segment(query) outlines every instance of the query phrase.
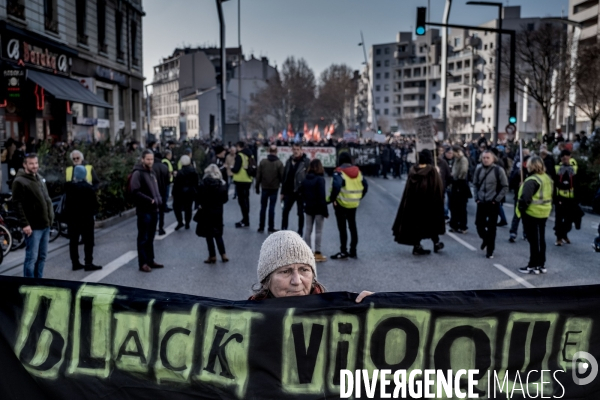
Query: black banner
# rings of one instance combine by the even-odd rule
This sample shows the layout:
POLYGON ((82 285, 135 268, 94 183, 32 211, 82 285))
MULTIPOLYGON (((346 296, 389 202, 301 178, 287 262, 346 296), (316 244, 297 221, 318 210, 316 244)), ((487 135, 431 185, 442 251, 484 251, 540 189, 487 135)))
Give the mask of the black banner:
MULTIPOLYGON (((467 387, 480 398, 516 399, 531 398, 600 399, 598 371, 600 308, 600 285, 526 290, 402 293, 379 293, 366 298, 360 305, 354 302, 356 294, 338 293, 259 301, 229 301, 99 284, 7 277, 0 278, 0 399, 340 399, 340 370, 349 370, 355 382, 362 376, 372 376, 377 371, 404 372, 422 386, 421 396, 406 388, 404 398, 425 398, 425 386, 435 393, 443 388, 438 381, 428 383, 426 370, 450 372, 456 376, 454 390, 467 392, 467 387), (459 370, 478 371, 471 374, 476 383, 459 374, 459 370)), ((383 398, 404 393, 390 375, 391 386, 377 380, 357 388, 344 378, 344 385, 353 398, 383 398)))

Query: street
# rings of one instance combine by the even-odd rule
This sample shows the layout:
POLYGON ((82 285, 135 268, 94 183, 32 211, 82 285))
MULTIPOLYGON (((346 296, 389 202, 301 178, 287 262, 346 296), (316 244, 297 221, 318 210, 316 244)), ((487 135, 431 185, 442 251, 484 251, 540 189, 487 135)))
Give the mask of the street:
MULTIPOLYGON (((384 180, 380 178, 368 178, 369 192, 361 204, 357 217, 359 233, 358 258, 339 261, 330 260, 317 264, 319 281, 330 291, 353 291, 369 290, 378 292, 435 291, 523 288, 595 284, 600 282, 598 254, 593 251, 590 245, 597 233, 599 216, 587 214, 584 218, 581 230, 569 233, 572 244, 555 247, 552 216, 546 227, 547 259, 548 274, 543 275, 522 275, 516 270, 527 263, 529 251, 527 242, 523 240, 521 226, 517 243, 509 244, 509 227, 498 227, 494 259, 486 259, 474 226, 475 206, 473 200, 469 202, 469 230, 467 235, 448 233, 441 237, 446 246, 440 253, 427 256, 412 256, 412 247, 399 245, 393 241, 391 228, 404 187, 404 180, 384 180)), ((175 220, 173 212, 166 215, 166 235, 155 240, 156 261, 165 264, 165 268, 146 273, 138 272, 136 245, 136 221, 135 216, 109 228, 97 230, 94 263, 105 267, 95 272, 71 271, 67 239, 61 237, 51 244, 43 278, 104 283, 233 300, 248 299, 253 284, 257 283, 256 268, 261 245, 267 234, 258 233, 259 196, 251 192, 251 226, 247 229, 236 229, 233 224, 241 219, 237 200, 232 200, 231 189, 229 202, 225 206, 224 239, 230 262, 207 265, 202 262, 208 255, 205 239, 195 236, 193 222, 190 230, 173 231, 175 220)), ((333 212, 330 207, 330 217, 325 221, 322 253, 328 256, 339 251, 339 239, 333 212)), ((0 274, 22 276, 23 249, 9 254, 0 268, 0 274)), ((290 216, 290 230, 298 227, 294 208, 290 216)), ((281 208, 279 202, 276 209, 276 228, 280 228, 281 208)), ((510 222, 513 206, 505 203, 505 211, 510 222)), ((424 248, 432 248, 432 241, 423 241, 424 248)), ((512 204, 512 192, 506 199, 512 204)), ((79 255, 83 260, 83 246, 79 255)))

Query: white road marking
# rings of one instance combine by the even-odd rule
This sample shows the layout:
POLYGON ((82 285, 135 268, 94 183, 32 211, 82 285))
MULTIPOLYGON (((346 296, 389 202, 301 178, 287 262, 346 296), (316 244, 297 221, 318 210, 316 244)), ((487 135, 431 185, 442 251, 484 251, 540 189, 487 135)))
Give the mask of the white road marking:
POLYGON ((450 232, 447 232, 446 234, 464 246, 468 249, 472 251, 476 251, 476 248, 471 245, 465 241, 460 238, 456 235, 450 232))
POLYGON ((159 236, 160 235, 156 235, 154 240, 156 241, 165 239, 168 236, 175 231, 174 230, 174 229, 177 224, 177 222, 175 222, 167 227, 165 230, 166 234, 159 236))
POLYGON ((494 264, 495 267, 502 272, 515 280, 519 283, 527 288, 536 288, 535 286, 528 282, 528 281, 517 275, 513 272, 503 266, 499 264, 494 264))
POLYGON ((372 184, 376 186, 380 189, 386 192, 395 198, 397 197, 384 187, 373 180, 371 179, 367 179, 370 185, 371 184, 372 184))
POLYGON ((122 255, 108 264, 103 267, 102 269, 92 273, 87 276, 80 281, 84 282, 91 282, 96 283, 103 279, 110 274, 137 257, 137 251, 129 251, 122 255))

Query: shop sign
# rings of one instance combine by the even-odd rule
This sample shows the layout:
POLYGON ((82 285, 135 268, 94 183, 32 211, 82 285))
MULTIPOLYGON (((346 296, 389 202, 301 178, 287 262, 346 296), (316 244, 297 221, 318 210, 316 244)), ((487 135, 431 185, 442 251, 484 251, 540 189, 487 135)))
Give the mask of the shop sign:
POLYGON ((4 70, 3 71, 3 75, 8 98, 15 99, 21 97, 21 89, 24 84, 25 76, 25 70, 14 68, 9 68, 4 70))
POLYGON ((98 120, 94 118, 91 118, 79 116, 77 117, 76 118, 76 124, 79 125, 91 126, 96 125, 98 120))
POLYGON ((118 121, 118 130, 124 129, 125 127, 125 121, 118 121))
POLYGON ((136 130, 137 128, 137 123, 136 121, 132 121, 131 124, 131 130, 136 130))
POLYGON ((98 66, 96 68, 96 75, 98 78, 102 78, 106 80, 118 83, 125 86, 126 80, 126 75, 113 71, 112 69, 98 66))
POLYGON ((7 41, 3 53, 4 57, 16 62, 21 66, 30 66, 64 74, 68 74, 72 60, 65 54, 54 52, 47 47, 42 47, 34 45, 24 40, 13 38, 7 41))
POLYGON ((106 119, 97 119, 97 127, 101 129, 108 128, 110 127, 110 120, 106 119))

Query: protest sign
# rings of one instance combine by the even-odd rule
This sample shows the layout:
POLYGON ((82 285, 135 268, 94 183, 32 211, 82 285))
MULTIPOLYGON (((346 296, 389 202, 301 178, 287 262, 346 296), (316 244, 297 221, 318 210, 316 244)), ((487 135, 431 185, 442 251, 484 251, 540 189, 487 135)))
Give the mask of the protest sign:
MULTIPOLYGON (((336 167, 336 149, 333 147, 316 147, 305 146, 302 149, 309 159, 319 158, 325 168, 332 168, 336 167)), ((285 164, 292 155, 292 147, 282 147, 278 147, 277 157, 285 164)), ((263 159, 267 158, 268 154, 268 147, 260 147, 258 150, 258 164, 263 159)))
POLYGON ((414 118, 414 122, 416 134, 416 147, 418 152, 424 149, 428 149, 433 151, 435 147, 435 136, 436 132, 434 128, 433 119, 431 115, 427 115, 420 117, 414 118))
POLYGON ((261 399, 335 399, 350 391, 361 392, 363 398, 381 398, 397 389, 408 398, 425 398, 424 392, 441 390, 439 372, 452 374, 454 390, 477 393, 477 398, 527 398, 600 399, 597 359, 600 355, 600 285, 522 290, 491 290, 487 291, 376 293, 357 305, 354 293, 337 293, 255 301, 230 301, 109 285, 1 276, 0 281, 0 399, 261 399), (377 378, 362 389, 350 384, 352 379, 362 385, 364 373, 371 377, 379 371, 393 381, 387 386, 377 378), (404 376, 404 384, 418 380, 422 396, 401 389, 390 374, 404 376), (428 370, 438 374, 432 385, 428 370))

